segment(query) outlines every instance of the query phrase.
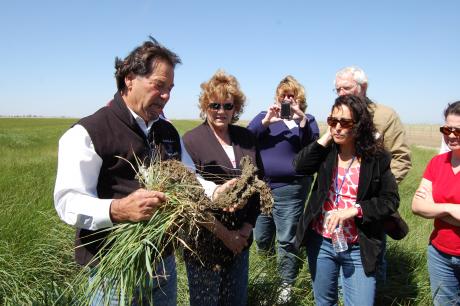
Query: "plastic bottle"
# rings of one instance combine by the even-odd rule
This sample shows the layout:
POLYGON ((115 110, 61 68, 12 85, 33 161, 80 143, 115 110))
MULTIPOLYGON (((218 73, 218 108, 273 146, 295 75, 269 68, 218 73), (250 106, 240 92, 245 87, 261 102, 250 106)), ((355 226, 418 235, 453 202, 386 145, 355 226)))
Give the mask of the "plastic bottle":
POLYGON ((343 233, 343 231, 342 227, 337 226, 333 232, 332 232, 331 236, 333 247, 336 253, 339 253, 347 250, 348 248, 347 242, 343 233))

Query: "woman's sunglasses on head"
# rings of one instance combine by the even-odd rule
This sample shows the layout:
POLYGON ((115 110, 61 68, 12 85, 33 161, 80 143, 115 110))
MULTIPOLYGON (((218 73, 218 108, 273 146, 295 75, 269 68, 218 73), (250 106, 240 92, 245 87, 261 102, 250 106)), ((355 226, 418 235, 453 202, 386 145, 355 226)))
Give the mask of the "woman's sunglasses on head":
POLYGON ((445 135, 448 136, 452 133, 457 137, 459 137, 460 135, 460 128, 444 126, 443 126, 441 127, 440 128, 440 132, 445 135))
POLYGON ((340 126, 343 128, 350 128, 353 126, 355 122, 351 119, 340 118, 340 119, 335 117, 329 116, 327 119, 327 124, 331 127, 336 127, 337 123, 340 123, 340 126))
POLYGON ((222 107, 225 110, 232 110, 234 108, 234 104, 232 103, 228 103, 220 104, 222 103, 213 102, 208 105, 208 109, 209 108, 213 110, 220 110, 222 107))

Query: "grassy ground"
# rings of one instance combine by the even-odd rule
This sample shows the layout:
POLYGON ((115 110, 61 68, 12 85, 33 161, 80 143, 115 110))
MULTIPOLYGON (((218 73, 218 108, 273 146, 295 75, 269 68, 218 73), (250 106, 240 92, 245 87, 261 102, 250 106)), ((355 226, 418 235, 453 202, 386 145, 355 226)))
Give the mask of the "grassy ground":
MULTIPOLYGON (((31 304, 42 305, 51 304, 72 280, 78 270, 72 262, 74 230, 60 221, 53 207, 52 193, 55 179, 57 158, 57 142, 60 136, 76 120, 70 119, 0 119, 0 165, 2 172, 0 183, 0 200, 2 211, 0 215, 0 305, 8 304, 13 305, 31 304)), ((429 234, 432 228, 432 222, 413 216, 410 211, 410 203, 423 171, 429 159, 436 153, 431 150, 413 148, 413 169, 400 187, 401 203, 400 211, 407 221, 411 231, 402 242, 388 240, 388 283, 384 286, 380 286, 376 305, 430 305, 429 285, 425 252, 429 234)), ((261 305, 264 300, 270 306, 274 303, 279 284, 276 273, 275 259, 258 256, 253 245, 251 250, 249 298, 250 305, 261 305)), ((313 305, 313 299, 308 271, 305 264, 296 283, 295 297, 291 305, 313 305)), ((183 264, 178 255, 179 285, 179 305, 187 305, 187 282, 183 264)), ((175 120, 174 124, 181 133, 197 125, 200 121, 182 120, 175 120)))
POLYGON ((73 230, 59 221, 56 214, 53 210, 52 193, 56 172, 56 141, 64 130, 68 128, 73 120, 51 119, 0 119, 0 165, 2 174, 0 182, 0 201, 2 209, 0 216, 0 304, 29 304, 33 301, 44 301, 51 298, 52 288, 56 283, 60 286, 69 280, 75 273, 75 267, 72 262, 72 240, 73 230))

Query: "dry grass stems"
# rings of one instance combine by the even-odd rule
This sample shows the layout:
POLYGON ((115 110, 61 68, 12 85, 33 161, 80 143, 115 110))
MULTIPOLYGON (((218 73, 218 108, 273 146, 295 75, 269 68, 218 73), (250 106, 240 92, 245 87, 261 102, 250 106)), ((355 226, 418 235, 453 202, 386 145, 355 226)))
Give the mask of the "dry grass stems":
POLYGON ((108 251, 99 254, 93 259, 99 261, 96 269, 85 269, 77 279, 77 288, 78 304, 90 304, 91 297, 104 295, 104 299, 99 304, 110 305, 110 295, 119 297, 120 305, 130 305, 133 298, 138 295, 142 297, 151 296, 151 287, 145 279, 155 282, 166 276, 155 273, 155 267, 162 264, 162 255, 169 254, 173 247, 180 245, 193 251, 181 237, 200 229, 199 224, 213 221, 213 217, 208 210, 228 208, 237 202, 238 207, 244 206, 247 198, 258 191, 261 195, 261 207, 265 213, 270 212, 273 202, 269 187, 257 178, 256 173, 257 169, 253 166, 249 158, 245 157, 242 161, 242 176, 225 195, 212 202, 205 194, 195 175, 180 162, 175 160, 160 161, 157 157, 147 167, 137 159, 138 166, 137 177, 142 187, 148 190, 155 190, 164 192, 168 200, 154 214, 149 221, 134 223, 122 223, 106 230, 110 232, 104 244, 108 251), (91 273, 91 282, 86 281, 91 273))

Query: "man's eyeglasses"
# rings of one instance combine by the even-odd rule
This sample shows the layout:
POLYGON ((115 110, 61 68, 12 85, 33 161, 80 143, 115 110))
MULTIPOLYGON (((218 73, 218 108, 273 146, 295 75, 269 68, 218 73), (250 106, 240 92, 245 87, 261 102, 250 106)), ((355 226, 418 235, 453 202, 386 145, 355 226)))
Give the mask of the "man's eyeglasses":
POLYGON ((337 87, 333 89, 333 92, 339 94, 342 89, 345 93, 348 93, 352 91, 358 84, 354 84, 356 85, 347 86, 337 87))
POLYGON ((460 128, 450 127, 446 126, 442 126, 441 128, 440 126, 440 132, 445 135, 448 136, 452 133, 457 137, 459 137, 460 135, 460 128))
POLYGON ((340 119, 331 116, 327 118, 327 124, 332 127, 336 127, 337 123, 340 123, 340 126, 343 128, 351 128, 354 124, 355 122, 351 119, 340 118, 340 119))
POLYGON ((226 103, 222 104, 215 102, 211 103, 209 103, 208 108, 212 109, 213 110, 220 110, 222 107, 225 110, 232 110, 234 108, 234 104, 232 103, 226 103))

